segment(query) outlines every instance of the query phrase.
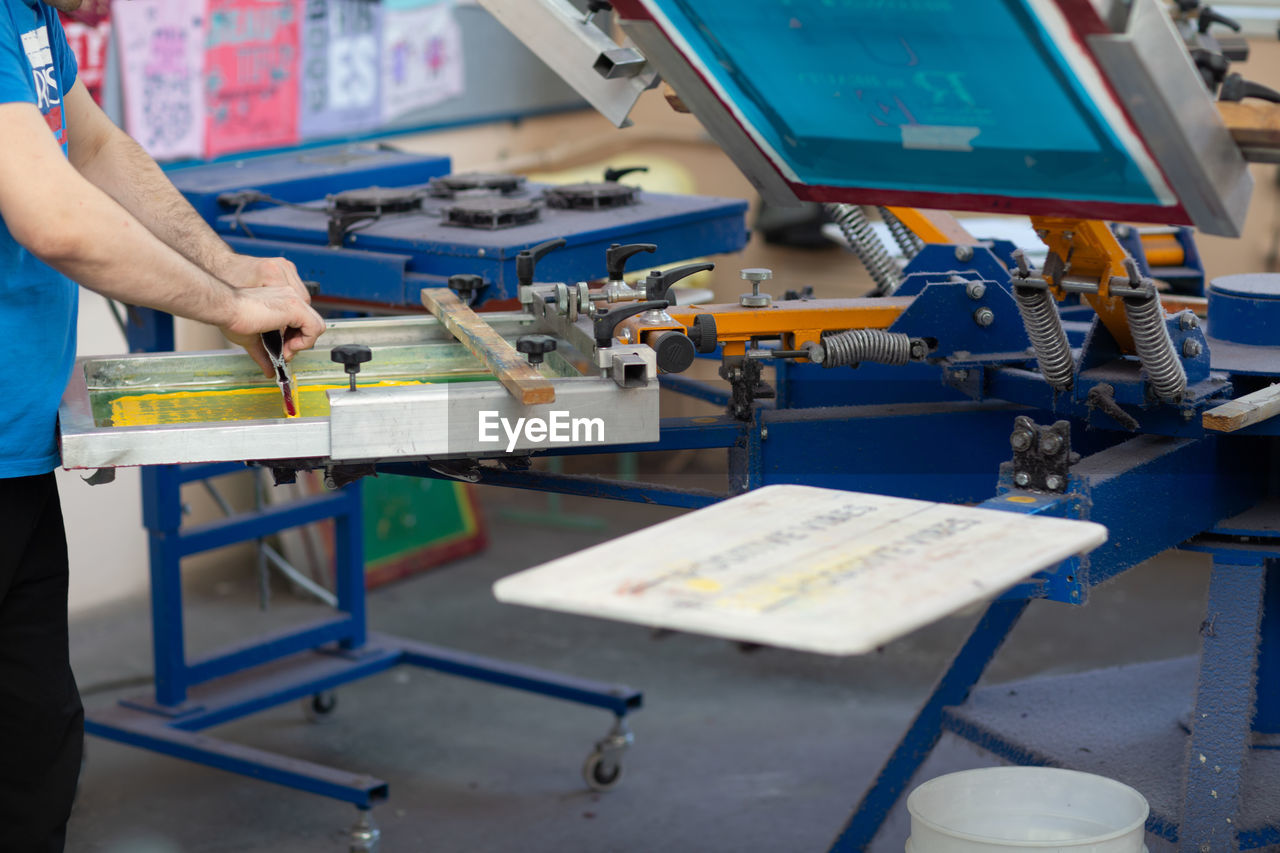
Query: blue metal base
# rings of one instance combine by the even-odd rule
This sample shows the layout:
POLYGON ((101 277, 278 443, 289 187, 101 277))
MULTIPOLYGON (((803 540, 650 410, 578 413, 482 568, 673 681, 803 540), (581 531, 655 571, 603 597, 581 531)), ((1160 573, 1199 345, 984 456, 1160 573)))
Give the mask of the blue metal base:
POLYGON ((388 783, 371 776, 336 769, 248 747, 200 734, 202 730, 285 703, 329 690, 400 665, 411 665, 607 710, 620 718, 641 707, 642 693, 626 686, 597 682, 391 636, 370 633, 366 645, 350 651, 334 646, 309 651, 239 672, 191 688, 188 700, 175 709, 158 706, 148 697, 126 701, 86 714, 85 731, 97 736, 368 808, 388 797, 388 783))

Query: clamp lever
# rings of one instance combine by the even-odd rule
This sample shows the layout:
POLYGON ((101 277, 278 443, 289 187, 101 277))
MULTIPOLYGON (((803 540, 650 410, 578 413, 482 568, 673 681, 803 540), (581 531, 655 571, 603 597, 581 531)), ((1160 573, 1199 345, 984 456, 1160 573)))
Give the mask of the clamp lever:
POLYGON ((623 245, 614 243, 606 250, 606 262, 608 279, 612 281, 622 281, 625 271, 625 265, 628 259, 641 252, 655 252, 657 248, 656 244, 648 243, 640 243, 623 245))
POLYGON ((647 300, 666 300, 668 291, 673 284, 686 277, 700 272, 713 270, 716 266, 712 263, 700 263, 676 267, 666 271, 654 270, 650 272, 645 281, 645 295, 647 300))
POLYGON ((607 348, 612 346, 614 334, 617 325, 624 320, 649 310, 665 310, 670 304, 664 300, 655 300, 625 305, 608 310, 601 309, 592 317, 593 331, 596 345, 601 348, 607 348))
POLYGON ((518 285, 523 286, 529 286, 533 285, 536 264, 549 252, 566 245, 566 240, 562 238, 557 238, 521 251, 517 254, 516 265, 516 270, 518 285))

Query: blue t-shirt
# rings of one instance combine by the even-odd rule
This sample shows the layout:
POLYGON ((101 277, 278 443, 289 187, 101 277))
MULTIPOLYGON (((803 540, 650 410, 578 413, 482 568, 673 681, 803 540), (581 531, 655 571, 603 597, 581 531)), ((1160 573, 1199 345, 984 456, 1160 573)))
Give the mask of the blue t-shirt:
MULTIPOLYGON (((57 408, 74 360, 78 286, 23 249, 0 219, 0 339, 21 347, 24 355, 0 375, 0 479, 41 474, 55 469, 59 460, 55 437, 57 408)), ((66 154, 67 138, 62 99, 76 81, 77 67, 55 10, 39 0, 0 0, 0 103, 24 102, 37 105, 66 154)), ((32 174, 27 179, 38 182, 41 176, 32 174)))

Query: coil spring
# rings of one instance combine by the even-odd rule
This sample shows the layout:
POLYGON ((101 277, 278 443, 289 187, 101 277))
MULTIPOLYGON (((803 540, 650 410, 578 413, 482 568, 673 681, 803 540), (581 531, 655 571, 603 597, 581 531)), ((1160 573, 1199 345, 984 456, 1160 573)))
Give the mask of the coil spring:
POLYGON ((890 332, 880 329, 856 329, 828 335, 823 338, 824 355, 823 362, 824 367, 835 367, 855 364, 866 361, 895 365, 904 365, 909 363, 911 355, 911 339, 907 334, 890 332))
POLYGON ((1065 390, 1072 387, 1074 364, 1069 343, 1053 298, 1048 290, 1016 286, 1012 290, 1028 336, 1033 346, 1041 373, 1054 388, 1065 390))
POLYGON ((1187 383, 1186 373, 1176 353, 1165 322, 1165 314, 1158 296, 1153 290, 1150 296, 1145 298, 1124 298, 1125 311, 1137 354, 1152 388, 1160 399, 1170 402, 1180 401, 1186 389, 1187 383))
POLYGON ((924 248, 924 241, 887 207, 879 205, 878 210, 882 219, 899 247, 905 259, 910 260, 916 256, 924 248))
POLYGON ((849 204, 827 204, 826 209, 833 221, 840 229, 851 249, 867 269, 876 285, 872 295, 885 295, 893 292, 901 283, 901 273, 897 265, 875 233, 860 206, 849 204))

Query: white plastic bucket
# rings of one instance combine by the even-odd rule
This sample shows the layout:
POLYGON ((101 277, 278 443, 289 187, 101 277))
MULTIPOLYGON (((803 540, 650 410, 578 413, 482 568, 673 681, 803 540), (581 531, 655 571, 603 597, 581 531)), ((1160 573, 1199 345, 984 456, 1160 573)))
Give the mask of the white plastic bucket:
POLYGON ((907 853, 989 853, 993 851, 1034 850, 1046 853, 1144 853, 1145 823, 1149 810, 1146 800, 1134 788, 1104 777, 1063 769, 1028 767, 998 767, 965 771, 942 776, 919 785, 908 798, 907 805, 911 818, 911 835, 906 846, 907 853))

